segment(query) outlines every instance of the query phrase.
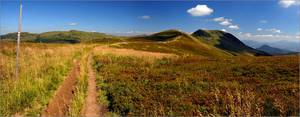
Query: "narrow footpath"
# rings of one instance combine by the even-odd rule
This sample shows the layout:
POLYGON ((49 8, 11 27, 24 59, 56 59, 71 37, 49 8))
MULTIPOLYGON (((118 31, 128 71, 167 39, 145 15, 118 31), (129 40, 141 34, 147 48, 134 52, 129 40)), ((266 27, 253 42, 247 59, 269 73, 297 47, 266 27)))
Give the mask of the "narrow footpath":
POLYGON ((67 113, 73 97, 74 97, 74 92, 77 81, 78 83, 78 78, 80 75, 80 65, 79 61, 75 61, 77 62, 74 62, 74 65, 70 73, 64 81, 63 83, 58 89, 55 94, 55 95, 51 101, 50 101, 45 110, 42 114, 42 117, 48 117, 46 116, 57 117, 66 116, 67 113))
POLYGON ((96 79, 95 74, 93 70, 92 63, 92 56, 90 55, 88 59, 88 66, 87 64, 88 70, 88 86, 87 95, 84 107, 83 108, 83 116, 88 117, 102 117, 104 114, 106 109, 97 102, 97 94, 96 79))

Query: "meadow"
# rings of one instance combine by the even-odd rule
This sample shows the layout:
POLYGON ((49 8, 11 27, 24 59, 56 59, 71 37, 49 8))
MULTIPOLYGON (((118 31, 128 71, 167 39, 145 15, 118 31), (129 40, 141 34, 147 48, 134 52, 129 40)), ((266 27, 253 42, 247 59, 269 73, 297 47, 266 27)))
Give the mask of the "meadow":
MULTIPOLYGON (((228 58, 213 58, 197 56, 190 56, 158 59, 151 61, 139 57, 125 56, 118 56, 110 54, 100 54, 94 57, 94 67, 98 75, 98 84, 102 92, 101 96, 106 96, 107 104, 108 109, 115 114, 123 116, 180 116, 188 116, 192 115, 201 116, 213 116, 226 115, 239 116, 243 115, 252 116, 271 115, 284 116, 299 115, 299 56, 259 57, 247 57, 243 56, 228 58)), ((100 95, 99 100, 103 100, 100 95)))
POLYGON ((98 99, 99 104, 107 108, 106 116, 189 116, 193 115, 198 116, 214 116, 225 115, 240 116, 244 115, 251 116, 272 115, 289 116, 287 115, 299 116, 299 56, 295 55, 277 56, 228 56, 224 57, 208 56, 199 55, 188 49, 184 49, 179 52, 180 48, 174 48, 163 43, 155 44, 150 44, 144 49, 138 48, 138 43, 128 43, 122 46, 122 43, 112 44, 108 46, 105 44, 53 44, 31 43, 27 42, 21 44, 20 67, 20 76, 17 80, 15 76, 15 44, 11 42, 1 41, 0 47, 0 116, 9 116, 13 115, 30 116, 41 116, 47 105, 54 96, 55 93, 62 84, 76 62, 80 62, 80 69, 78 79, 73 93, 74 95, 69 106, 66 116, 81 116, 87 94, 88 64, 88 56, 92 56, 93 60, 93 67, 96 74, 97 81, 98 99), (160 52, 152 49, 165 44, 166 49, 160 52))
POLYGON ((0 42, 0 98, 0 116, 17 115, 40 115, 43 110, 53 95, 56 90, 64 80, 73 65, 74 60, 80 58, 84 49, 81 45, 48 44, 28 43, 21 43, 20 66, 20 74, 18 79, 15 75, 15 44, 10 42, 0 42))

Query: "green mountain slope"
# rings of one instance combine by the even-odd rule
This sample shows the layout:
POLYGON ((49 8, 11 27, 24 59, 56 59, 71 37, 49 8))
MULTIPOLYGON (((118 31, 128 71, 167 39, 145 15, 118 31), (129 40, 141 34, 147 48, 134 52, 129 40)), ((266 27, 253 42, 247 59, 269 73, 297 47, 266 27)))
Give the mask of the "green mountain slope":
POLYGON ((176 30, 168 30, 164 31, 147 36, 142 36, 130 38, 128 43, 123 43, 116 45, 112 46, 119 47, 131 48, 133 49, 149 51, 160 52, 173 53, 181 55, 193 54, 205 56, 209 56, 220 57, 228 56, 232 55, 215 47, 204 43, 200 41, 192 36, 183 32, 176 30))
MULTIPOLYGON (((26 33, 28 32, 21 33, 21 40, 24 41, 36 42, 49 43, 67 43, 92 42, 109 42, 107 41, 114 42, 118 42, 122 40, 123 38, 124 37, 119 37, 96 32, 88 32, 73 30, 69 30, 71 31, 58 31, 46 32, 38 34, 26 33)), ((3 35, 2 34, 1 39, 12 40, 16 40, 17 38, 17 33, 8 33, 10 34, 3 35)))
POLYGON ((243 43, 237 38, 233 35, 232 34, 217 30, 202 30, 200 29, 193 33, 192 35, 197 38, 201 41, 210 45, 212 45, 218 48, 226 51, 229 52, 234 55, 244 54, 257 55, 269 55, 268 53, 258 50, 252 48, 248 46, 243 43))
MULTIPOLYGON (((261 55, 269 55, 268 53, 258 50, 249 47, 243 43, 237 38, 231 34, 222 31, 214 30, 198 30, 191 35, 177 30, 168 30, 149 35, 130 37, 122 37, 104 34, 105 33, 91 32, 87 32, 81 31, 72 30, 68 31, 55 31, 42 33, 40 34, 22 33, 21 36, 22 41, 40 42, 47 43, 83 43, 106 42, 125 42, 111 45, 117 47, 122 47, 135 49, 149 51, 172 53, 182 55, 186 55, 190 54, 206 56, 220 57, 236 55, 248 55, 252 56, 261 55)), ((9 33, 11 34, 2 35, 0 39, 16 40, 17 36, 17 33, 9 33)))
MULTIPOLYGON (((38 35, 38 34, 31 33, 27 32, 22 32, 21 35, 21 39, 25 41, 31 41, 36 39, 38 35)), ((17 40, 17 33, 16 32, 14 33, 10 33, 3 35, 0 36, 0 39, 5 40, 17 40)))
POLYGON ((116 39, 118 39, 114 37, 116 36, 107 35, 103 33, 93 32, 87 32, 81 31, 72 30, 68 31, 57 31, 41 33, 37 38, 36 41, 39 42, 63 42, 72 43, 87 42, 91 42, 104 41, 109 39, 111 40, 116 39))

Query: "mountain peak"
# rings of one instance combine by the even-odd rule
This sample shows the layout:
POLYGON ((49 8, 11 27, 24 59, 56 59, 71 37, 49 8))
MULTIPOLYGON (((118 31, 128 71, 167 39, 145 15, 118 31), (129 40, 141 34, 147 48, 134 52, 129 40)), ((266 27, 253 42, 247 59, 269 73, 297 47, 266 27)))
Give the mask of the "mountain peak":
POLYGON ((182 36, 189 36, 189 34, 187 34, 181 31, 174 29, 169 29, 171 30, 167 30, 156 33, 153 34, 148 36, 148 39, 156 41, 166 41, 174 39, 175 37, 182 36))
POLYGON ((206 30, 200 29, 196 31, 191 35, 206 43, 214 46, 220 49, 225 50, 233 54, 242 53, 251 53, 255 55, 268 55, 267 53, 260 51, 257 50, 250 47, 249 47, 239 40, 238 38, 231 34, 223 31, 217 30, 206 30))

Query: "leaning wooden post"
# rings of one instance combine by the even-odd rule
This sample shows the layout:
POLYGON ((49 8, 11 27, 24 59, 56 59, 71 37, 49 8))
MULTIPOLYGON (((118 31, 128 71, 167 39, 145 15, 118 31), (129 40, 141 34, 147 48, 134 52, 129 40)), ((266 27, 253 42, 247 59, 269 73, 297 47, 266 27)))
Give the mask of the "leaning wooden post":
POLYGON ((22 28, 22 0, 20 0, 20 6, 19 19, 18 28, 17 43, 16 58, 16 71, 15 76, 16 74, 16 79, 20 78, 19 77, 19 70, 20 72, 19 65, 19 61, 20 47, 20 40, 22 28))

